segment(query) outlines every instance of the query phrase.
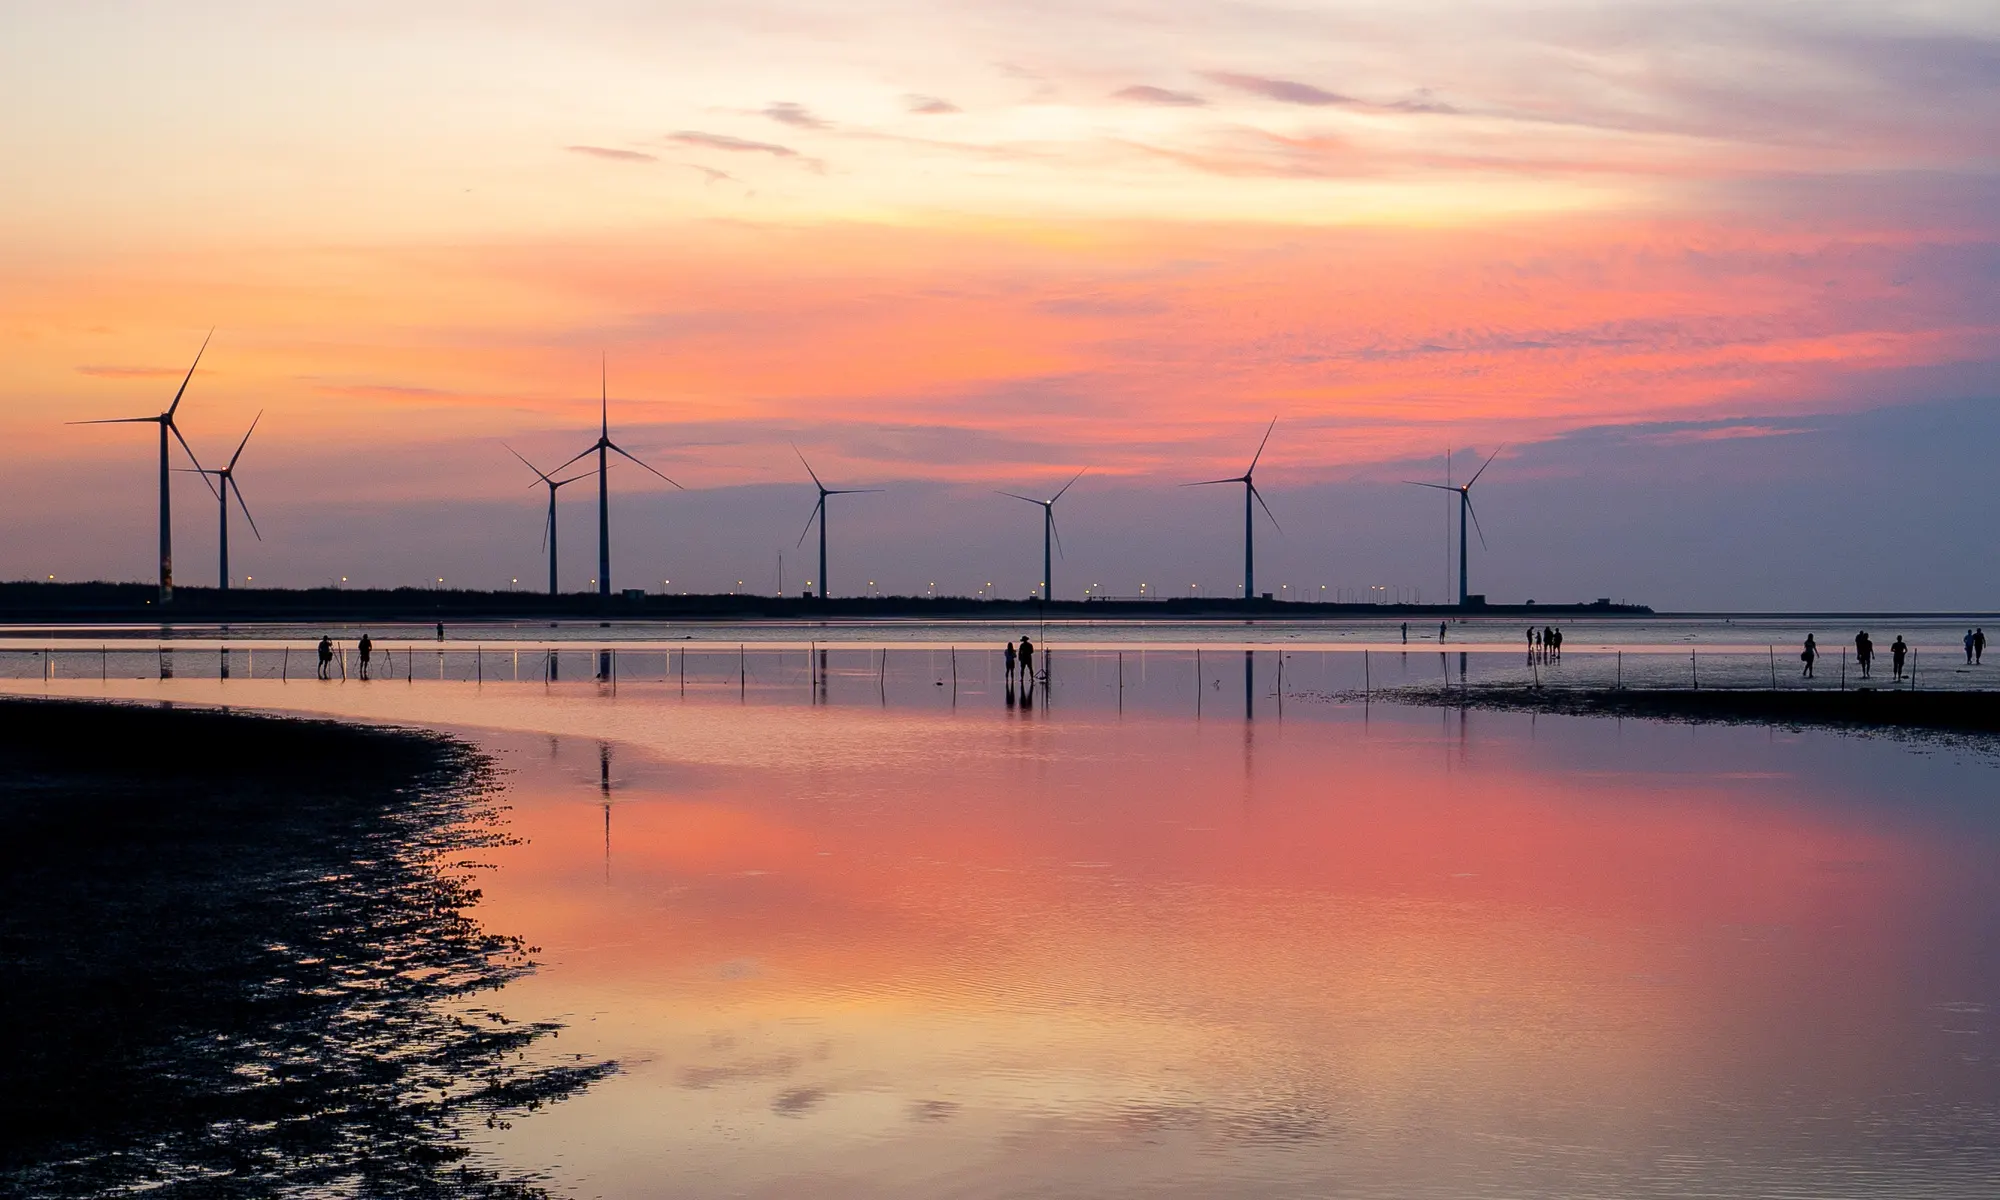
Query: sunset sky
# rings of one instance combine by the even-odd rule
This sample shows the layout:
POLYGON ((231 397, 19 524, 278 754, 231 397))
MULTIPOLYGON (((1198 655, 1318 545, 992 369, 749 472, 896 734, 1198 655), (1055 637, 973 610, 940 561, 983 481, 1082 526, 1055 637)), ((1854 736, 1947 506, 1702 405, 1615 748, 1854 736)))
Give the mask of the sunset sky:
MULTIPOLYGON (((1505 446, 1475 496, 1490 549, 1473 548, 1473 588, 1499 601, 1628 598, 1664 607, 1993 607, 2000 582, 1993 465, 2000 437, 2000 6, 1956 0, 1907 4, 964 2, 262 5, 258 3, 0 5, 0 431, 8 475, 0 578, 152 578, 152 431, 62 423, 160 412, 210 326, 216 328, 181 421, 203 461, 223 460, 261 409, 239 476, 265 541, 236 526, 238 584, 539 581, 541 498, 502 440, 548 467, 590 443, 604 358, 615 438, 690 490, 613 467, 616 585, 771 591, 782 550, 788 591, 813 575, 795 544, 813 499, 790 442, 833 484, 889 489, 834 502, 834 590, 1027 591, 1039 576, 1039 515, 992 490, 1043 491, 1090 467, 1065 504, 1058 595, 1169 587, 1229 595, 1240 576, 1240 496, 1175 484, 1240 472, 1270 418, 1280 419, 1259 478, 1283 531, 1259 531, 1262 588, 1448 587, 1444 497, 1399 482, 1463 475, 1505 446)), ((215 503, 191 476, 175 494, 181 583, 214 583, 215 503)), ((565 585, 594 577, 594 495, 564 492, 565 585)))

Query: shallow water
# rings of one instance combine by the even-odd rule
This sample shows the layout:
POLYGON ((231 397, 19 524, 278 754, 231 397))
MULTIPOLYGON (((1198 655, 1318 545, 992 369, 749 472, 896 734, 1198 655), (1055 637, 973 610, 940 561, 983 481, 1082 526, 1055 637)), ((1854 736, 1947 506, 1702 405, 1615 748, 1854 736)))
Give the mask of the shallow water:
POLYGON ((510 1014, 564 1021, 563 1050, 620 1060, 622 1073, 507 1130, 471 1129, 487 1155, 577 1196, 1296 1195, 1396 1196, 1987 1196, 2000 1172, 2000 897, 1996 759, 1975 750, 1828 734, 1281 700, 1268 673, 1218 680, 1198 717, 1187 678, 1121 710, 1112 687, 1075 676, 1025 710, 983 675, 948 698, 933 679, 878 689, 857 664, 816 703, 805 663, 765 687, 498 683, 59 680, 33 689, 274 707, 451 727, 482 744, 507 768, 515 845, 493 851, 479 919, 542 947, 542 970, 505 991, 510 1014))

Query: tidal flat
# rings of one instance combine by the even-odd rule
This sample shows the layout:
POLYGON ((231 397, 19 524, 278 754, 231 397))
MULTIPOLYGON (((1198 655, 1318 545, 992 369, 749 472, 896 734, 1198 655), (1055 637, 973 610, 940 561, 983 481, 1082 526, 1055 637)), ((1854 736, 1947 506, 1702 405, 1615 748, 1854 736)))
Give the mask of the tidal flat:
POLYGON ((532 1175, 477 1162, 462 1140, 467 1125, 498 1125, 577 1091, 615 1068, 554 1051, 557 1023, 511 1021, 494 1003, 497 988, 533 970, 532 949, 516 937, 483 928, 472 913, 480 897, 469 861, 504 842, 489 763, 467 745, 436 734, 164 705, 0 700, 0 1047, 0 1191, 19 1196, 529 1196, 543 1194, 532 1175))
MULTIPOLYGON (((537 968, 443 1007, 501 1004, 516 1026, 548 1027, 527 1062, 593 1074, 561 1104, 445 1113, 437 1142, 494 1183, 577 1197, 1344 1197, 1457 1200, 1808 1196, 1985 1200, 2000 1169, 2000 772, 1993 756, 1954 736, 1912 741, 1821 727, 1408 705, 1348 697, 1364 663, 1291 651, 1085 650, 1060 646, 1032 691, 1007 687, 996 653, 935 650, 746 653, 731 646, 649 660, 576 653, 553 671, 431 650, 370 681, 254 675, 19 679, 17 693, 309 714, 392 729, 434 728, 490 775, 476 868, 481 923, 532 945, 537 968)), ((1366 659, 1377 689, 1442 676, 1434 650, 1366 659)))

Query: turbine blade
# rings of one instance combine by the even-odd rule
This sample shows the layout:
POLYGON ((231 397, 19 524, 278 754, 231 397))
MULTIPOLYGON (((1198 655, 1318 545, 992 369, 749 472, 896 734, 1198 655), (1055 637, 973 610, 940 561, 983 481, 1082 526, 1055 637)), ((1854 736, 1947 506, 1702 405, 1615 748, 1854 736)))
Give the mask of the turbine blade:
POLYGON ((545 518, 542 524, 542 533, 540 546, 538 550, 542 551, 546 550, 554 518, 554 513, 545 513, 545 518))
POLYGON ((840 494, 879 494, 887 489, 875 488, 869 489, 825 489, 825 494, 829 495, 840 494))
POLYGON ((559 472, 578 461, 584 459, 598 449, 598 445, 594 444, 577 455, 554 468, 552 472, 559 472))
POLYGON ((163 417, 170 421, 181 400, 195 370, 214 331, 213 326, 206 336, 189 370, 168 409, 163 417))
POLYGON ((1496 449, 1470 480, 1464 486, 1469 489, 1491 464, 1500 452, 1505 449, 1505 445, 1496 449))
POLYGON ((824 490, 824 485, 796 445, 792 442, 792 447, 813 480, 816 486, 824 490))
POLYGON ((1082 469, 1050 499, 1049 503, 1052 504, 1064 494, 1086 473, 1089 468, 1082 469))
POLYGON ((1459 488, 1432 483, 1416 481, 1402 481, 1409 485, 1419 486, 1452 492, 1457 492, 1459 488))
POLYGON ((74 421, 65 422, 65 424, 74 425, 115 423, 158 423, 163 419, 157 416, 144 417, 74 421))
POLYGON ((608 356, 601 351, 601 437, 608 441, 608 356))
POLYGON ((1179 485, 1184 487, 1191 486, 1206 486, 1231 483, 1247 482, 1246 477, 1232 477, 1232 478, 1201 481, 1179 485))
POLYGON ((1278 523, 1258 489, 1253 484, 1248 486, 1251 494, 1266 513, 1267 517, 1278 532, 1282 533, 1282 527, 1278 523))
POLYGON ((163 423, 167 429, 173 433, 174 437, 195 467, 201 471, 201 477, 213 496, 220 498, 220 494, 216 490, 214 485, 208 478, 210 472, 202 469, 198 459, 176 426, 172 421, 163 419, 163 423))
POLYGON ((235 484, 233 477, 226 478, 223 485, 226 491, 233 491, 239 508, 248 522, 254 534, 259 541, 263 540, 260 532, 241 494, 240 486, 235 484))
POLYGON ((813 522, 820 514, 824 506, 825 499, 823 493, 817 502, 808 519, 797 543, 797 547, 802 547, 805 540, 812 530, 813 522))
POLYGON ((1274 416, 1262 440, 1250 466, 1246 471, 1246 478, 1253 472, 1270 437, 1275 427, 1275 423, 1278 418, 1274 416))
POLYGON ((1058 557, 1066 558, 1060 535, 1059 526, 1053 519, 1052 505, 1049 510, 1049 526, 1055 545, 1058 557))
POLYGON ((235 452, 229 461, 228 469, 233 470, 244 448, 261 419, 264 411, 260 410, 235 452))
POLYGON ((1468 491, 1465 495, 1465 512, 1471 516, 1475 531, 1478 535, 1483 550, 1487 548, 1487 544, 1475 510, 1471 503, 1468 491))
POLYGON ((683 486, 615 444, 609 444, 609 448, 630 461, 640 466, 680 490, 686 490, 683 486))
POLYGON ((1025 501, 1039 505, 1045 502, 1026 496, 1009 492, 996 490, 996 494, 1025 501))
POLYGON ((545 474, 510 445, 503 442, 504 447, 532 471, 544 482, 549 482, 549 476, 545 474))

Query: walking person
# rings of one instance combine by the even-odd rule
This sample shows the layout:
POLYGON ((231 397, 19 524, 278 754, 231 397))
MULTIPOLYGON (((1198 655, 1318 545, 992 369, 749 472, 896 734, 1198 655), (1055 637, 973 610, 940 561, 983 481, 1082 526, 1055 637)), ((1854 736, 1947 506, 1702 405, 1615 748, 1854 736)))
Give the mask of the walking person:
POLYGON ((1554 656, 1556 660, 1560 660, 1563 641, 1563 635, 1561 630, 1558 628, 1553 631, 1554 635, 1554 656))
POLYGON ((1871 673, 1870 668, 1872 660, 1872 642, 1865 630, 1858 632, 1855 638, 1856 659, 1862 678, 1869 678, 1871 673))
POLYGON ((1003 662, 1007 687, 1011 690, 1014 683, 1017 666, 1017 657, 1015 645, 1011 641, 1005 644, 1003 655, 1003 662))
POLYGON ((1802 673, 1802 678, 1814 678, 1814 666, 1819 653, 1814 634, 1809 633, 1806 637, 1800 658, 1804 665, 1802 673))
POLYGON ((372 641, 369 635, 364 633, 360 639, 358 645, 360 672, 360 679, 367 680, 370 676, 370 666, 372 654, 372 641))
POLYGON ((317 645, 318 668, 317 673, 319 679, 325 680, 330 678, 329 670, 333 655, 331 643, 329 637, 323 636, 317 645))
POLYGON ((1966 663, 1969 665, 1973 664, 1975 655, 1975 631, 1969 628, 1964 635, 1963 642, 1966 663))
POLYGON ((1974 629, 1973 640, 1974 664, 1979 665, 1983 658, 1983 653, 1986 643, 1986 637, 1983 632, 1983 627, 1974 629))
POLYGON ((1901 635, 1898 635, 1890 647, 1894 677, 1899 681, 1903 678, 1904 672, 1905 660, 1908 648, 1901 635))

